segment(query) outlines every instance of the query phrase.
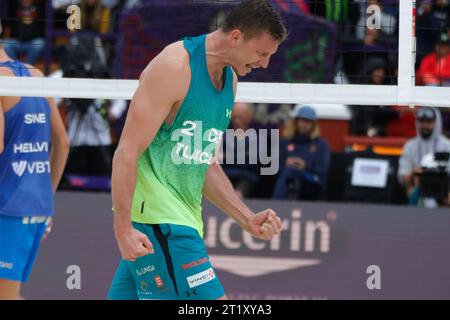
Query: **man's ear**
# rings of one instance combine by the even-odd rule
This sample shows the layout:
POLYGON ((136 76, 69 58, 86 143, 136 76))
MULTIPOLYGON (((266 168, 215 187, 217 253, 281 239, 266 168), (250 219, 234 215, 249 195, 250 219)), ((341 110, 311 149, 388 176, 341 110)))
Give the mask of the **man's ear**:
POLYGON ((230 34, 231 42, 233 46, 235 46, 241 41, 243 36, 242 32, 238 29, 235 29, 230 32, 230 34))

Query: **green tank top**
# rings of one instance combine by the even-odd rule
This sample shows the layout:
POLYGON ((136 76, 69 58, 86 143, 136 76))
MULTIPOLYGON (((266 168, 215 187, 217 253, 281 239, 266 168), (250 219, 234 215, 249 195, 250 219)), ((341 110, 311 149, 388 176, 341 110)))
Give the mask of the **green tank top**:
POLYGON ((224 72, 224 85, 222 90, 218 91, 211 81, 206 64, 205 35, 184 39, 184 46, 190 56, 191 81, 188 92, 171 125, 164 122, 151 143, 138 160, 136 188, 133 197, 131 220, 135 222, 149 224, 159 224, 166 223, 189 226, 196 229, 203 238, 202 205, 202 192, 206 173, 220 139, 229 124, 234 103, 233 80, 233 73, 231 67, 225 67, 224 72))

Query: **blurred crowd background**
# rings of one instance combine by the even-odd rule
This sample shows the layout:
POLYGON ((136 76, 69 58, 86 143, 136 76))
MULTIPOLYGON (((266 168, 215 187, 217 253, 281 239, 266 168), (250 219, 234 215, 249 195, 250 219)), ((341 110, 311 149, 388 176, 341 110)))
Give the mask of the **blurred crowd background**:
MULTIPOLYGON (((431 207, 448 205, 448 153, 450 149, 450 108, 435 108, 431 106, 410 106, 278 105, 237 103, 234 108, 230 129, 280 129, 281 141, 276 147, 280 157, 280 169, 277 175, 260 175, 261 163, 225 164, 224 168, 240 194, 247 198, 301 199, 316 201, 346 201, 419 205, 431 207), (371 185, 357 181, 366 175, 381 181, 371 185), (362 163, 358 159, 375 161, 362 163)), ((164 46, 185 36, 209 32, 217 28, 234 1, 129 0, 11 0, 0 2, 0 17, 2 21, 4 47, 11 57, 34 65, 51 77, 137 79, 143 68, 164 46), (81 30, 67 30, 68 8, 73 3, 81 8, 81 30)), ((267 71, 256 71, 240 81, 390 85, 397 84, 398 58, 399 0, 272 0, 273 5, 283 13, 291 35, 273 58, 267 71), (367 8, 373 5, 380 9, 381 28, 374 29, 367 26, 367 8)), ((92 99, 62 99, 57 102, 65 121, 71 142, 71 151, 62 189, 109 191, 112 155, 124 123, 129 101, 92 99)), ((450 2, 446 0, 418 0, 416 23, 417 44, 416 49, 415 81, 417 86, 450 86, 450 2)), ((260 143, 261 136, 243 135, 234 138, 247 142, 246 156, 248 161, 250 148, 266 146, 268 153, 275 148, 269 143, 260 143)), ((223 153, 236 157, 236 147, 224 144, 223 153)))

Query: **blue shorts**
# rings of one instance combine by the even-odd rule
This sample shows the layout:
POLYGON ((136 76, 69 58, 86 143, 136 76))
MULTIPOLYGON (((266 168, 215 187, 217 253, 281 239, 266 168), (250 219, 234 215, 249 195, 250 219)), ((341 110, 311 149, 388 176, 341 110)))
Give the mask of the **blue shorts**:
POLYGON ((119 300, 145 300, 149 299, 168 300, 209 300, 218 299, 226 294, 209 260, 203 240, 195 229, 190 227, 170 224, 162 224, 156 225, 133 223, 135 228, 147 235, 154 248, 154 253, 139 258, 134 262, 122 260, 117 269, 108 295, 108 299, 119 300))
POLYGON ((15 281, 24 282, 28 281, 40 244, 42 238, 46 230, 48 217, 23 217, 23 218, 0 215, 0 279, 5 279, 15 281))

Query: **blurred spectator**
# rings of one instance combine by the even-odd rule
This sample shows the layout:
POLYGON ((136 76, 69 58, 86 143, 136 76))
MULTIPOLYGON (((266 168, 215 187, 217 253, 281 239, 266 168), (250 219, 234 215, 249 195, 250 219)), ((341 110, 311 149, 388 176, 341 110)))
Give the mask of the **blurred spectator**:
POLYGON ((389 80, 387 76, 388 69, 387 62, 383 57, 377 56, 372 56, 367 59, 367 63, 363 67, 366 75, 367 83, 368 84, 378 85, 382 85, 389 84, 389 80))
POLYGON ((223 145, 223 164, 224 171, 229 178, 237 192, 242 197, 251 197, 255 195, 260 178, 260 168, 258 163, 251 163, 251 159, 257 159, 258 151, 260 147, 259 138, 255 130, 250 130, 250 125, 253 119, 253 113, 249 104, 245 103, 236 103, 233 109, 231 121, 231 127, 235 130, 233 135, 228 135, 224 136, 223 145), (245 163, 239 163, 237 159, 243 159, 245 163))
POLYGON ((95 176, 110 175, 111 171, 111 161, 112 157, 111 150, 111 141, 109 125, 107 119, 109 102, 105 100, 77 99, 68 99, 67 129, 71 145, 70 156, 66 168, 66 173, 80 175, 91 175, 95 176))
POLYGON ((87 31, 93 31, 101 33, 105 33, 109 31, 110 23, 110 18, 111 12, 109 8, 103 5, 101 0, 81 0, 80 6, 82 14, 82 30, 87 31))
POLYGON ((418 85, 438 86, 450 86, 450 41, 448 33, 442 33, 435 47, 435 51, 424 57, 417 72, 416 76, 416 80, 418 85))
MULTIPOLYGON (((119 114, 113 115, 110 111, 111 102, 106 100, 82 99, 68 99, 63 102, 67 108, 67 113, 66 120, 71 147, 70 156, 67 164, 66 173, 89 175, 109 175, 111 168, 111 143, 110 129, 108 121, 109 119, 121 117, 119 114)), ((105 58, 103 47, 98 36, 88 35, 75 35, 70 38, 66 50, 66 54, 61 65, 64 77, 91 78, 108 78, 110 73, 105 58)))
POLYGON ((44 9, 45 6, 43 1, 35 0, 15 0, 10 3, 11 15, 12 20, 9 21, 8 25, 10 29, 10 38, 4 41, 4 48, 8 54, 13 59, 19 59, 23 54, 24 58, 23 61, 29 64, 35 64, 42 54, 45 46, 45 29, 44 18, 45 20, 44 9))
POLYGON ((448 138, 450 138, 450 108, 443 108, 441 109, 443 124, 443 134, 448 138))
POLYGON ((442 135, 442 125, 440 112, 435 108, 424 107, 419 109, 416 115, 417 137, 408 140, 403 149, 403 152, 399 160, 398 178, 400 182, 404 187, 407 193, 408 197, 411 197, 415 188, 418 184, 417 178, 413 174, 421 172, 421 163, 424 157, 435 152, 450 152, 450 140, 442 135))
POLYGON ((54 11, 54 18, 60 21, 55 21, 55 27, 58 29, 66 29, 66 20, 68 16, 66 11, 67 7, 73 4, 78 5, 81 10, 81 31, 92 31, 100 33, 106 33, 111 31, 110 25, 111 23, 111 19, 112 9, 119 4, 119 0, 52 0, 52 4, 54 11))
MULTIPOLYGON (((347 37, 344 38, 342 43, 345 48, 342 54, 343 60, 343 70, 351 83, 365 83, 372 81, 376 84, 379 82, 374 78, 383 79, 384 84, 396 84, 395 70, 397 65, 398 33, 398 20, 395 15, 385 11, 381 1, 374 0, 368 1, 358 1, 360 8, 360 17, 357 23, 355 35, 353 40, 347 37), (381 15, 380 28, 378 29, 368 23, 370 18, 374 13, 366 13, 367 8, 372 5, 377 5, 381 11, 381 15), (385 60, 381 67, 375 68, 371 66, 375 60, 381 59, 385 60), (368 79, 368 68, 372 68, 372 79, 368 79), (381 74, 384 73, 384 78, 381 74)), ((371 18, 370 23, 375 22, 371 18)))
POLYGON ((80 2, 80 0, 52 0, 52 5, 53 9, 58 9, 56 10, 65 9, 71 5, 78 5, 80 2))
POLYGON ((325 189, 326 177, 330 162, 330 150, 326 141, 320 137, 320 132, 317 121, 317 116, 314 109, 305 105, 298 105, 294 110, 285 129, 284 140, 280 141, 280 172, 276 182, 273 197, 275 199, 319 199, 322 195, 325 189))
MULTIPOLYGON (((356 135, 373 136, 385 136, 387 133, 387 128, 390 121, 397 118, 397 112, 389 106, 372 106, 357 105, 351 106, 352 114, 351 126, 350 130, 352 134, 356 135)), ((367 81, 366 84, 379 85, 389 84, 390 82, 387 76, 388 69, 386 60, 381 56, 374 56, 367 58, 367 63, 364 67, 364 73, 367 81)))
POLYGON ((363 41, 368 45, 374 45, 377 39, 380 42, 392 42, 395 38, 395 33, 397 29, 397 20, 395 16, 387 13, 383 11, 383 7, 382 3, 378 0, 368 0, 361 4, 361 15, 360 19, 357 24, 359 26, 356 30, 356 38, 363 41), (381 11, 381 22, 380 20, 381 29, 372 29, 368 28, 366 21, 370 15, 366 13, 366 8, 372 5, 375 5, 379 7, 381 11))
POLYGON ((416 4, 417 10, 416 32, 417 38, 417 63, 419 64, 424 56, 433 50, 435 45, 439 38, 441 33, 450 28, 450 4, 448 0, 421 0, 416 4))
POLYGON ((9 8, 9 3, 6 1, 0 1, 0 19, 3 19, 8 18, 9 8))

